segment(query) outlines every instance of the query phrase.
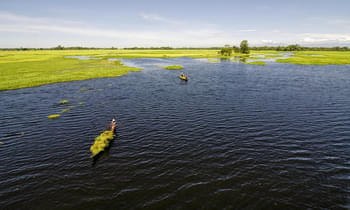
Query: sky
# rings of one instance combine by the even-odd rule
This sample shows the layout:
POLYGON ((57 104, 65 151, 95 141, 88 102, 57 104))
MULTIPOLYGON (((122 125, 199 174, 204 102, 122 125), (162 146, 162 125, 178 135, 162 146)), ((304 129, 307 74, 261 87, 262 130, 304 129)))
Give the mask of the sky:
POLYGON ((29 0, 0 0, 0 48, 30 47, 31 48, 63 46, 104 47, 158 47, 162 46, 181 47, 207 47, 222 46, 226 44, 238 46, 242 39, 248 40, 250 46, 271 46, 295 44, 306 46, 350 46, 350 0, 255 0, 241 1, 231 0, 121 0, 29 0))

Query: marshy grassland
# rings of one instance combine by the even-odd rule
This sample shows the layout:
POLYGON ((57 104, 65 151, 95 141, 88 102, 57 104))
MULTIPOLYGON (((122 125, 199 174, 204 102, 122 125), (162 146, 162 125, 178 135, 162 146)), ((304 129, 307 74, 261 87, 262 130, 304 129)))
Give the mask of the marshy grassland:
POLYGON ((67 56, 74 55, 92 55, 100 52, 86 51, 16 51, 0 51, 0 90, 5 90, 30 87, 59 82, 63 82, 108 77, 114 77, 126 74, 130 71, 138 71, 141 69, 125 66, 118 61, 112 61, 105 59, 91 59, 81 60, 74 58, 67 58, 67 56))
POLYGON ((276 62, 283 63, 287 63, 303 65, 343 65, 350 64, 350 52, 348 51, 344 52, 336 51, 296 51, 294 55, 293 54, 290 58, 284 59, 280 59, 276 60, 276 62))
MULTIPOLYGON (((6 90, 38 86, 52 83, 108 77, 116 77, 126 74, 131 71, 141 71, 139 68, 124 66, 119 60, 110 60, 110 58, 122 59, 135 58, 174 58, 179 57, 206 58, 210 60, 222 58, 229 59, 238 56, 246 58, 253 59, 269 58, 277 58, 276 62, 309 65, 350 64, 350 52, 316 51, 297 51, 287 59, 277 59, 282 56, 279 51, 251 51, 250 55, 235 53, 228 57, 222 56, 218 54, 218 50, 177 49, 167 50, 110 50, 38 50, 16 51, 0 51, 0 90, 6 90), (88 56, 92 59, 87 59, 69 58, 69 56, 88 56)), ((263 62, 251 61, 246 64, 254 64, 263 65, 263 62)))

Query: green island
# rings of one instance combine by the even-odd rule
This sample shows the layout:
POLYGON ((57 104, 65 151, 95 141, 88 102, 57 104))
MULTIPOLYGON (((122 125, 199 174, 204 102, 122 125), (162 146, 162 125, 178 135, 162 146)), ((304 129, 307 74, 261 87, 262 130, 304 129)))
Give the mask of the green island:
MULTIPOLYGON (((249 54, 238 52, 233 52, 229 54, 222 54, 218 53, 218 49, 92 49, 72 50, 0 50, 0 90, 8 90, 22 88, 39 86, 52 83, 73 81, 109 77, 117 77, 126 74, 131 71, 142 71, 138 68, 125 66, 118 59, 141 58, 168 58, 187 57, 205 59, 211 63, 218 62, 222 59, 245 63, 251 65, 265 65, 265 61, 253 61, 256 59, 275 59, 274 62, 304 65, 327 65, 332 64, 339 65, 350 64, 350 51, 313 51, 309 50, 301 51, 287 51, 292 53, 286 58, 282 58, 284 51, 272 50, 250 50, 249 54), (249 59, 248 63, 245 59, 249 59), (83 59, 78 58, 83 56, 83 59)), ((180 65, 164 67, 167 69, 180 69, 180 65)))
POLYGON ((180 65, 168 65, 170 66, 161 67, 168 70, 177 70, 185 68, 184 67, 180 65))

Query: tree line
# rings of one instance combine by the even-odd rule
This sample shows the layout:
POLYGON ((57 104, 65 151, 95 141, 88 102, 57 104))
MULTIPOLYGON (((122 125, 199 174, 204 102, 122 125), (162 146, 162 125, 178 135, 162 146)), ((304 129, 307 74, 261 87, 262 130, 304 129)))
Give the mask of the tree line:
POLYGON ((226 45, 223 47, 185 47, 175 48, 167 46, 163 47, 139 47, 121 48, 111 47, 107 48, 89 47, 74 46, 70 47, 66 47, 59 45, 55 47, 49 48, 28 48, 24 47, 16 48, 0 48, 0 50, 15 51, 38 50, 115 50, 119 49, 136 50, 194 50, 219 50, 219 54, 226 56, 230 56, 233 52, 238 53, 244 53, 248 54, 250 50, 264 50, 287 51, 350 51, 350 48, 345 46, 343 47, 336 46, 332 47, 309 47, 301 46, 297 44, 285 46, 260 46, 248 47, 248 40, 243 40, 239 46, 234 46, 226 45))
POLYGON ((336 46, 334 47, 309 47, 301 46, 297 44, 293 44, 295 45, 281 46, 267 46, 255 47, 251 47, 248 49, 255 50, 268 50, 285 51, 350 51, 350 48, 345 46, 343 47, 336 46))
POLYGON ((285 46, 270 46, 252 47, 248 47, 248 42, 247 40, 243 40, 240 45, 240 47, 234 46, 225 45, 218 53, 223 56, 230 56, 233 52, 238 53, 249 54, 250 49, 251 50, 257 50, 255 51, 264 50, 285 51, 350 51, 350 48, 345 46, 346 47, 341 47, 337 46, 333 47, 309 47, 301 46, 297 44, 285 46))
POLYGON ((248 54, 250 53, 250 49, 248 45, 248 41, 247 40, 243 40, 240 44, 240 47, 235 46, 231 47, 229 45, 225 45, 223 49, 222 47, 218 53, 219 54, 223 56, 231 56, 232 54, 232 52, 239 53, 248 54))

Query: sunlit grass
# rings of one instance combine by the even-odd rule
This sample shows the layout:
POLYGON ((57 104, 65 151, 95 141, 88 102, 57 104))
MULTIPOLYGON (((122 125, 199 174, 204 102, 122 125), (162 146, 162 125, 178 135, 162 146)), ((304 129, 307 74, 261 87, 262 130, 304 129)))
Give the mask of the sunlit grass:
POLYGON ((299 51, 294 53, 296 54, 294 56, 293 54, 290 58, 284 59, 280 59, 276 60, 276 62, 283 63, 289 63, 303 65, 327 65, 331 64, 336 65, 341 65, 350 64, 350 52, 345 52, 325 51, 299 51))
POLYGON ((102 52, 95 50, 69 51, 71 50, 55 51, 44 50, 42 51, 0 51, 0 90, 5 90, 21 88, 38 86, 46 84, 79 80, 108 77, 114 77, 126 74, 130 71, 139 71, 140 69, 125 66, 120 63, 120 61, 111 61, 104 59, 99 59, 81 60, 73 58, 65 58, 69 55, 92 55, 102 53, 102 52))

